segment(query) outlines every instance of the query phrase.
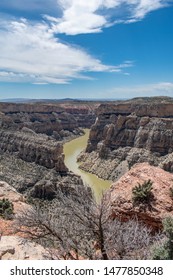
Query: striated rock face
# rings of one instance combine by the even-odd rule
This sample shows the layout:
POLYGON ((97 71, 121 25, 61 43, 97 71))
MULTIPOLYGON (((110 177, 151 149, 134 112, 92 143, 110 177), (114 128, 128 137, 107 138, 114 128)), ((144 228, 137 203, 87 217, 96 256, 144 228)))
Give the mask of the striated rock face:
POLYGON ((21 193, 38 198, 45 199, 50 199, 54 198, 58 189, 60 189, 65 192, 69 193, 73 192, 73 188, 75 188, 77 192, 78 187, 82 187, 83 183, 79 176, 72 174, 68 172, 66 174, 62 174, 54 169, 49 169, 43 166, 37 164, 33 162, 27 162, 17 157, 14 154, 4 153, 0 155, 0 180, 7 182, 21 193))
POLYGON ((173 134, 173 103, 169 104, 161 103, 156 103, 152 104, 148 103, 140 104, 129 101, 129 103, 110 105, 112 104, 103 104, 98 108, 97 113, 97 118, 96 122, 92 127, 90 135, 89 143, 87 149, 88 153, 89 152, 96 149, 99 142, 102 141, 104 145, 112 150, 116 149, 120 147, 128 147, 144 148, 153 152, 157 152, 161 155, 164 155, 172 151, 173 147, 173 142, 172 138, 173 134))
POLYGON ((70 133, 76 134, 80 134, 79 126, 84 128, 89 127, 94 123, 95 119, 95 111, 96 105, 91 106, 87 105, 80 104, 76 105, 70 104, 52 104, 36 103, 30 104, 0 103, 0 113, 1 111, 0 120, 0 124, 2 127, 20 129, 23 127, 27 127, 31 129, 37 133, 42 133, 53 136, 58 140, 60 140, 70 135, 70 133))
POLYGON ((0 131, 0 153, 8 152, 28 162, 35 162, 36 164, 44 166, 48 168, 55 168, 58 172, 63 173, 67 172, 67 169, 64 164, 63 157, 63 148, 61 144, 53 140, 50 140, 47 136, 41 135, 34 133, 30 133, 30 131, 25 130, 17 131, 13 131, 2 129, 0 131))
POLYGON ((90 171, 106 179, 116 180, 121 173, 122 166, 122 161, 124 161, 125 171, 130 168, 134 164, 138 162, 148 162, 153 165, 158 165, 168 171, 173 171, 173 103, 172 99, 166 98, 143 98, 127 101, 122 103, 108 104, 101 104, 97 110, 97 118, 95 123, 91 129, 86 154, 82 154, 79 160, 84 162, 80 167, 85 170, 90 171), (107 165, 107 176, 101 172, 101 165, 107 165))
POLYGON ((48 199, 53 199, 57 192, 58 188, 62 189, 66 192, 73 192, 73 186, 76 185, 76 188, 82 185, 81 179, 73 174, 69 173, 64 163, 63 146, 63 141, 80 134, 81 132, 79 125, 84 126, 91 125, 94 121, 94 107, 80 104, 75 106, 68 104, 45 104, 41 103, 25 104, 0 103, 0 179, 7 182, 18 190, 18 191, 37 198, 48 199), (86 123, 87 115, 92 117, 86 123), (66 181, 63 180, 66 176, 66 181))
POLYGON ((76 189, 83 184, 80 178, 73 174, 69 173, 64 163, 63 146, 63 142, 58 142, 52 137, 50 137, 45 134, 39 134, 28 128, 24 127, 20 130, 11 125, 9 117, 2 114, 1 113, 0 118, 3 124, 6 123, 12 126, 1 126, 0 131, 0 180, 7 182, 20 192, 33 197, 44 199, 53 199, 60 187, 64 192, 71 193, 75 184, 76 189), (65 177, 67 181, 63 181, 65 177))
POLYGON ((136 218, 154 229, 158 229, 162 227, 161 226, 162 219, 168 216, 173 216, 173 199, 170 194, 170 187, 172 187, 173 181, 173 175, 163 170, 158 167, 151 166, 146 163, 137 164, 128 172, 123 176, 115 183, 111 187, 109 191, 110 196, 109 197, 111 205, 111 217, 117 217, 124 221, 125 221, 131 218, 136 218), (135 205, 132 200, 132 188, 141 183, 150 179, 153 183, 153 188, 152 192, 153 194, 153 198, 150 203, 135 205))

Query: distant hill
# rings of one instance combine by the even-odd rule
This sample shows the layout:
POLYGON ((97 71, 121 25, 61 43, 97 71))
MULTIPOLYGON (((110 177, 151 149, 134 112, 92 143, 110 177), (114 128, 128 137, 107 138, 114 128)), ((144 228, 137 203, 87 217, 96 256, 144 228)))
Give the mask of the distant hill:
POLYGON ((60 103, 71 102, 69 103, 76 102, 103 102, 118 101, 122 101, 126 99, 102 99, 96 98, 92 99, 88 98, 83 98, 75 99, 71 98, 55 99, 38 99, 20 98, 9 98, 7 99, 0 99, 0 102, 15 103, 60 103))
POLYGON ((10 98, 8 99, 0 99, 0 102, 15 102, 13 103, 27 102, 31 100, 32 99, 24 98, 10 98))

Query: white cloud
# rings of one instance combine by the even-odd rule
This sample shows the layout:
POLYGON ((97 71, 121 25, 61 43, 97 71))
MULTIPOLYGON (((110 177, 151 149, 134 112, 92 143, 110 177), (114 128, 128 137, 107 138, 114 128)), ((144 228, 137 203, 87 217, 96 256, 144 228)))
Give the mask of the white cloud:
POLYGON ((138 19, 142 19, 146 14, 150 12, 161 8, 167 5, 168 1, 154 0, 150 1, 152 0, 141 0, 139 4, 135 7, 133 14, 133 18, 137 20, 138 19))
POLYGON ((52 28, 54 32, 60 33, 64 33, 70 35, 82 34, 91 33, 101 32, 104 27, 108 27, 115 24, 122 23, 132 23, 138 21, 142 19, 150 12, 166 6, 172 2, 169 0, 87 0, 89 1, 81 0, 29 0, 31 1, 25 0, 0 0, 0 11, 10 11, 8 12, 17 11, 20 15, 20 13, 25 12, 28 16, 32 15, 45 14, 47 18, 52 24, 52 28))
POLYGON ((101 60, 94 57, 81 48, 63 43, 56 37, 59 33, 63 33, 71 35, 90 33, 101 32, 104 27, 108 27, 114 24, 121 23, 127 23, 134 22, 141 19, 150 12, 165 6, 168 4, 168 0, 91 0, 87 1, 75 0, 53 0, 49 1, 49 6, 47 0, 31 0, 30 2, 23 0, 22 5, 20 7, 21 0, 9 1, 1 0, 0 7, 9 7, 18 9, 28 9, 24 4, 29 3, 30 10, 36 8, 40 11, 45 11, 40 7, 45 3, 46 11, 50 11, 54 8, 58 10, 57 17, 53 17, 51 12, 44 16, 44 20, 39 23, 28 22, 26 19, 16 20, 5 19, 0 21, 0 43, 1 47, 0 56, 0 81, 9 82, 28 82, 37 84, 52 83, 68 83, 73 79, 92 79, 92 77, 88 76, 88 72, 115 72, 129 75, 129 73, 123 70, 134 65, 131 61, 122 62, 120 65, 115 66, 102 64, 101 60))
POLYGON ((75 35, 80 34, 101 32, 104 27, 108 27, 115 24, 120 23, 132 23, 142 19, 150 12, 166 6, 167 6, 170 1, 166 0, 92 0, 88 1, 74 0, 58 0, 58 4, 60 9, 62 9, 63 14, 61 18, 55 19, 52 18, 52 27, 54 32, 59 33, 64 33, 68 35, 75 35))
POLYGON ((149 84, 136 86, 130 87, 118 87, 114 88, 109 91, 109 97, 112 98, 126 98, 148 96, 172 96, 173 98, 173 83, 167 82, 159 82, 161 83, 149 84))
POLYGON ((83 33, 94 33, 99 32, 102 30, 100 28, 106 24, 106 20, 103 15, 96 14, 97 9, 101 6, 103 1, 102 0, 86 1, 82 1, 74 0, 70 1, 66 0, 59 0, 58 2, 63 11, 63 16, 56 25, 53 25, 54 31, 58 33, 64 33, 72 35, 83 33))
POLYGON ((93 57, 85 51, 76 47, 71 46, 61 42, 55 37, 49 26, 44 22, 35 24, 29 23, 24 18, 19 21, 1 21, 0 36, 0 43, 1 47, 0 56, 0 81, 11 82, 27 82, 40 84, 45 83, 67 83, 74 78, 87 79, 92 79, 85 74, 88 72, 120 72, 125 68, 131 66, 131 62, 125 62, 118 66, 104 65, 100 60, 93 57))

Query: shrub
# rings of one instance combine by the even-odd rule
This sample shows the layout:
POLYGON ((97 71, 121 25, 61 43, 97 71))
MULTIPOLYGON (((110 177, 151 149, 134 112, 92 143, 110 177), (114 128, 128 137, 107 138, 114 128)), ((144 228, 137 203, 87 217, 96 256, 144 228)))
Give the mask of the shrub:
POLYGON ((0 216, 5 219, 11 219, 13 215, 13 206, 12 201, 11 203, 8 199, 2 198, 4 199, 0 200, 0 216))
POLYGON ((149 179, 150 180, 146 181, 142 184, 138 183, 138 186, 135 186, 132 190, 132 198, 133 202, 141 203, 142 201, 142 203, 147 202, 151 199, 153 195, 152 196, 152 192, 153 186, 152 188, 153 182, 149 179))
POLYGON ((155 238, 151 232, 146 226, 141 224, 135 219, 125 222, 115 219, 110 219, 111 208, 110 197, 110 193, 105 193, 102 198, 99 204, 87 193, 84 186, 80 193, 80 196, 71 194, 66 195, 60 190, 58 190, 58 197, 51 201, 37 201, 33 206, 28 209, 23 209, 16 217, 15 221, 16 229, 20 232, 26 232, 28 237, 46 247, 48 251, 51 255, 51 259, 78 259, 82 258, 91 260, 98 259, 110 260, 117 259, 146 259, 150 254, 150 248, 155 240, 155 238))
POLYGON ((173 260, 173 217, 168 217, 163 220, 163 226, 164 232, 166 236, 166 241, 162 242, 159 247, 154 248, 153 253, 153 259, 156 260, 173 260))

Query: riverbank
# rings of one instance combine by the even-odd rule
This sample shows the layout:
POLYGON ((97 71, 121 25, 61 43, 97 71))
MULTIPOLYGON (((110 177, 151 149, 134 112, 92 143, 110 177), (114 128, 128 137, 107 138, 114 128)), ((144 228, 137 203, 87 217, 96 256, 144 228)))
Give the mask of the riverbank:
POLYGON ((88 129, 84 129, 84 135, 70 141, 64 144, 63 150, 65 157, 64 161, 67 168, 72 172, 80 176, 85 184, 89 185, 90 186, 97 201, 101 198, 103 192, 109 188, 112 183, 112 181, 108 180, 104 180, 91 173, 84 171, 80 169, 80 162, 77 162, 77 158, 82 151, 86 148, 90 130, 88 129))

